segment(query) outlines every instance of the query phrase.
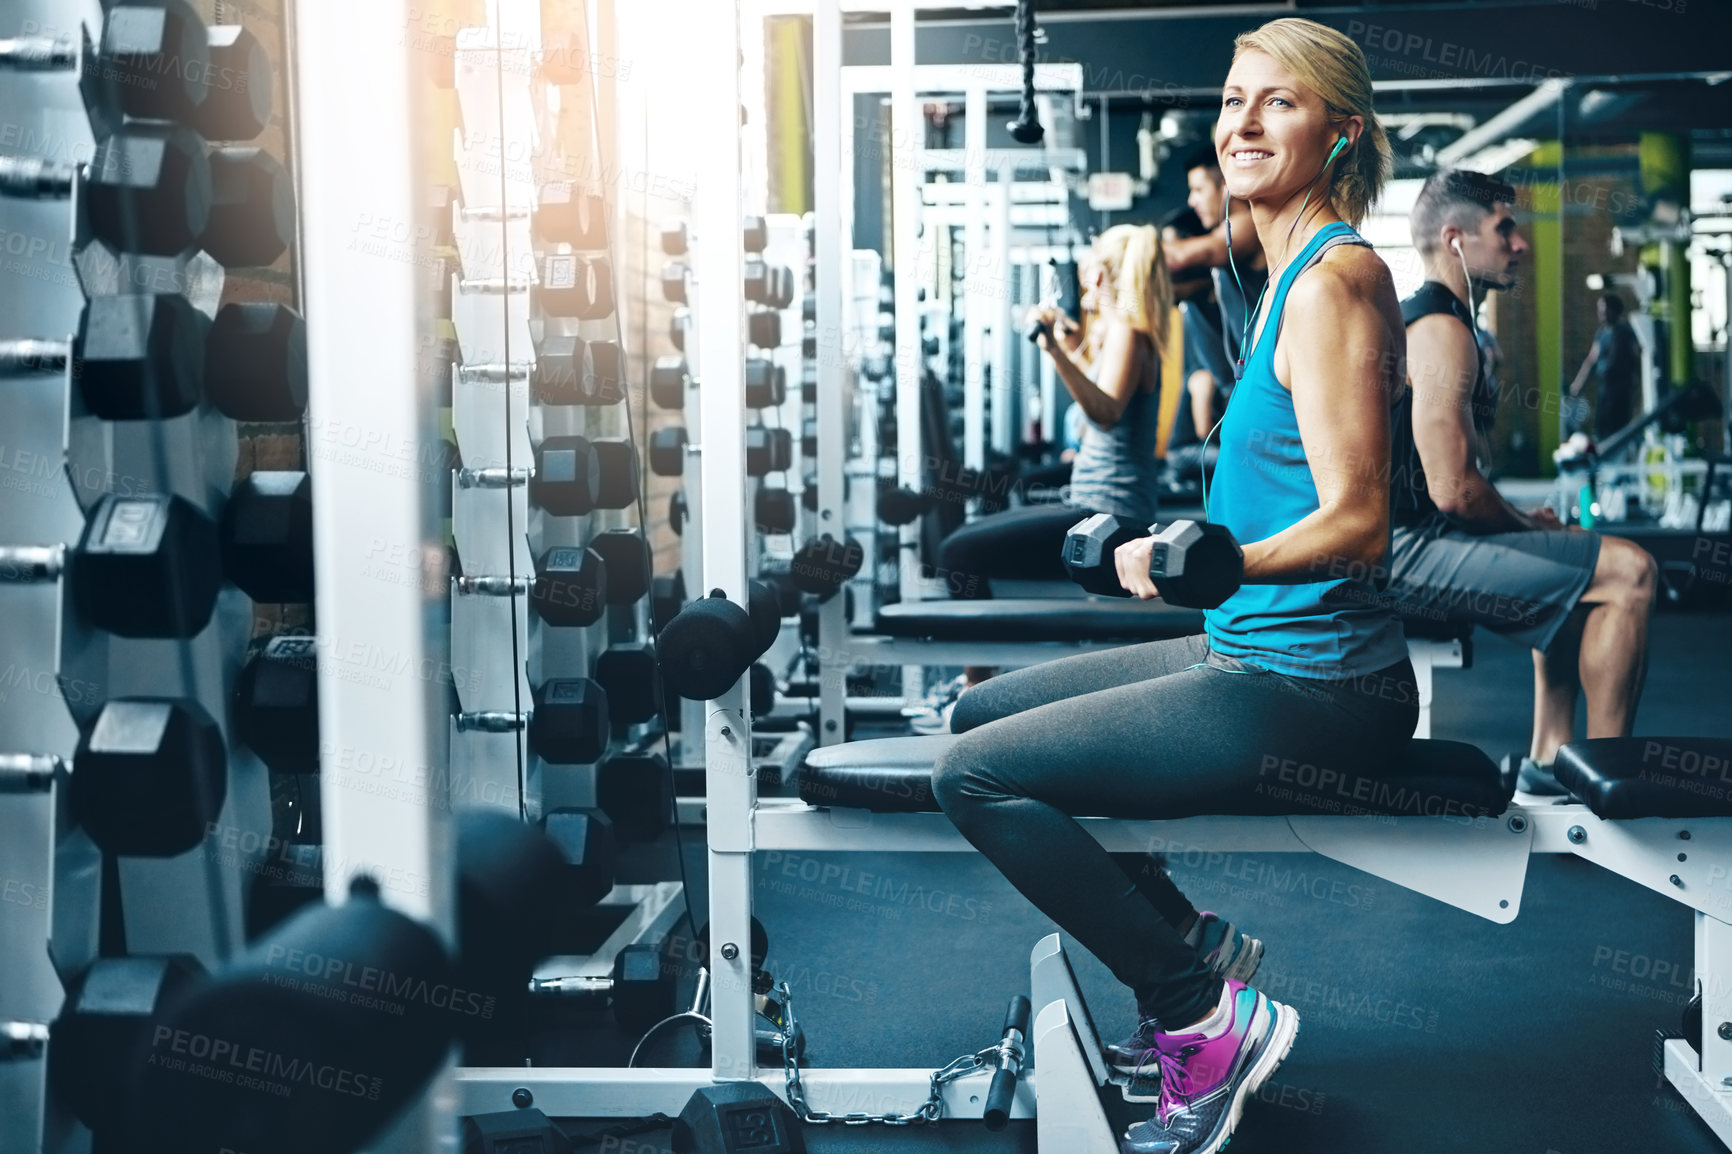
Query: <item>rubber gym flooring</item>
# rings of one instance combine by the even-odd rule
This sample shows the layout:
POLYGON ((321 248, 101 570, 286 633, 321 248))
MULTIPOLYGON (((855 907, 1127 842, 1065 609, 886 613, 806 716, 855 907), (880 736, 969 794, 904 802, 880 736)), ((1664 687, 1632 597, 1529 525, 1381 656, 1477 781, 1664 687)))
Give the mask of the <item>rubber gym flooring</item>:
MULTIPOLYGON (((1692 1154, 1723 1149, 1650 1065, 1655 1029, 1675 1029, 1690 992, 1691 922, 1687 909, 1583 861, 1551 855, 1532 858, 1520 918, 1501 927, 1314 855, 1235 855, 1215 864, 1173 862, 1174 877, 1200 907, 1224 912, 1268 943, 1259 985, 1302 1011, 1303 1027, 1294 1051, 1231 1139, 1231 1154, 1419 1154, 1465 1150, 1510 1154, 1692 1154)), ((805 861, 759 854, 754 911, 771 934, 767 969, 790 984, 814 1065, 934 1067, 996 1041, 1008 997, 1026 989, 1028 951, 1051 927, 977 855, 841 854, 817 857, 855 873, 814 883, 805 861), (849 890, 862 870, 878 876, 863 888, 888 897, 863 898, 849 890)), ((1728 667, 1732 614, 1661 614, 1654 619, 1650 670, 1637 728, 1643 734, 1732 734, 1728 667)), ((1495 758, 1525 745, 1531 700, 1530 655, 1481 630, 1473 669, 1437 673, 1434 735, 1477 743, 1495 758)), ((805 1127, 811 1151, 1036 1150, 1032 1121, 991 1135, 976 1121, 914 1129, 805 1127)), ((1133 1024, 1131 999, 1089 955, 1073 947, 1072 956, 1099 1029, 1114 1034, 1133 1024)), ((643 1154, 669 1148, 666 1129, 603 1146, 643 1154)), ((693 885, 701 884, 701 844, 687 836, 693 885)))

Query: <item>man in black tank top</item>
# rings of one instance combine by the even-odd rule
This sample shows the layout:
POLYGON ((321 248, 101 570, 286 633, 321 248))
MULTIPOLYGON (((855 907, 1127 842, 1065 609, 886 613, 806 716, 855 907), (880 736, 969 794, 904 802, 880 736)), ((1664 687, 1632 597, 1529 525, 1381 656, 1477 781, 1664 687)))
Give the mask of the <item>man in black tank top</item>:
POLYGON ((1537 679, 1532 744, 1522 767, 1521 789, 1536 793, 1563 793, 1549 769, 1558 746, 1572 739, 1577 696, 1586 695, 1589 738, 1629 736, 1643 678, 1648 623, 1658 568, 1648 552, 1623 539, 1564 529, 1549 508, 1523 513, 1504 499, 1481 470, 1482 447, 1495 417, 1497 396, 1482 362, 1472 303, 1475 294, 1511 287, 1527 247, 1512 216, 1513 187, 1482 174, 1448 169, 1426 180, 1410 217, 1414 243, 1425 265, 1427 281, 1401 304, 1408 337, 1406 390, 1392 419, 1392 549, 1388 594, 1405 620, 1472 623, 1531 646, 1537 679))

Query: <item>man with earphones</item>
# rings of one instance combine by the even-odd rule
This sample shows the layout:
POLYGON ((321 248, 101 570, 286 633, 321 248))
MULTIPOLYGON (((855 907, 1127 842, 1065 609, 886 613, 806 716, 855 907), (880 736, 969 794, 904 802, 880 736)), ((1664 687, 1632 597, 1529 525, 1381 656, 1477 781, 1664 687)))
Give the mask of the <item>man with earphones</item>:
POLYGON ((1482 448, 1495 416, 1497 394, 1480 357, 1475 300, 1513 286, 1528 247, 1512 214, 1515 190, 1502 180, 1467 170, 1442 170, 1425 181, 1409 220, 1427 280, 1401 306, 1407 328, 1407 388, 1393 417, 1390 579, 1387 594, 1404 618, 1476 624, 1532 648, 1535 672, 1535 712, 1530 750, 1522 762, 1519 788, 1533 794, 1563 795, 1550 768, 1557 748, 1574 737, 1577 696, 1586 696, 1588 738, 1629 736, 1644 677, 1648 625, 1658 568, 1649 553, 1627 540, 1565 529, 1549 509, 1521 512, 1497 491, 1481 469, 1482 448))

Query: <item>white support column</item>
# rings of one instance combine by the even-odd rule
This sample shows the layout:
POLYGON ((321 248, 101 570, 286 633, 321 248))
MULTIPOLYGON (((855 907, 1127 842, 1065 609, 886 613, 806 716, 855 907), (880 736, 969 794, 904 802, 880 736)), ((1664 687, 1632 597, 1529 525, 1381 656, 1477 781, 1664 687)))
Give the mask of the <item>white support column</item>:
MULTIPOLYGON (((919 319, 919 210, 920 158, 924 141, 924 123, 915 92, 915 0, 897 0, 891 11, 892 122, 889 137, 893 221, 890 249, 894 266, 895 368, 898 441, 898 484, 918 493, 924 489, 925 474, 921 436, 921 337, 919 319)), ((899 528, 900 597, 909 603, 921 599, 916 558, 920 526, 915 522, 899 528)))
POLYGON ((1001 282, 1003 286, 996 344, 998 355, 994 369, 991 402, 991 445, 1000 452, 1009 450, 1011 399, 1014 390, 1020 387, 1019 375, 1015 370, 1021 351, 1015 343, 1019 338, 1020 326, 1016 315, 1013 273, 1011 261, 1011 209, 1015 174, 1013 168, 999 168, 994 229, 997 240, 993 248, 999 257, 1001 282))
POLYGON ((988 111, 985 88, 977 83, 968 89, 965 99, 965 192, 966 214, 964 238, 966 261, 964 280, 964 352, 965 426, 964 465, 977 470, 985 467, 985 343, 986 313, 992 295, 982 290, 989 281, 991 263, 987 258, 986 229, 987 170, 985 162, 988 111))
MULTIPOLYGON (((697 55, 692 90, 706 95, 698 104, 701 181, 694 207, 696 303, 704 372, 700 393, 703 569, 698 597, 718 588, 743 607, 746 603, 745 411, 743 381, 744 325, 739 47, 741 38, 739 0, 696 0, 687 11, 693 32, 703 48, 697 55)), ((751 775, 750 737, 743 682, 709 703, 704 735, 708 816, 710 967, 714 980, 712 1077, 718 1081, 755 1077, 754 1008, 750 986, 751 814, 757 787, 751 775)))
MULTIPOLYGON (((390 453, 438 444, 435 400, 416 373, 417 354, 433 326, 417 264, 394 256, 375 257, 349 247, 358 220, 403 221, 415 236, 424 208, 425 164, 413 150, 419 108, 410 97, 418 64, 401 36, 410 19, 405 0, 374 0, 364 5, 301 4, 294 7, 296 41, 317 48, 298 57, 301 222, 308 334, 310 436, 342 431, 380 449, 321 459, 314 506, 321 733, 325 749, 427 770, 436 782, 448 761, 443 737, 446 657, 438 626, 445 554, 437 520, 436 475, 423 468, 379 467, 390 453), (422 581, 397 582, 360 579, 355 566, 382 542, 407 542, 422 561, 422 581)), ((342 776, 328 772, 321 781, 327 900, 343 903, 357 874, 372 875, 385 903, 432 925, 448 942, 452 935, 452 858, 443 798, 403 798, 345 787, 342 776)), ((440 1148, 443 1092, 436 1085, 373 1149, 432 1151, 440 1148)))
MULTIPOLYGON (((841 84, 842 32, 839 0, 817 0, 813 23, 814 147, 814 239, 817 343, 818 503, 815 526, 818 535, 828 532, 838 540, 846 540, 844 459, 847 453, 845 379, 844 300, 851 278, 845 275, 844 261, 851 248, 851 210, 844 212, 844 205, 852 202, 851 186, 843 186, 844 158, 840 128, 852 124, 851 110, 844 108, 841 84)), ((842 655, 848 631, 845 595, 837 595, 821 606, 819 620, 820 720, 818 742, 825 746, 844 740, 846 662, 842 655)))

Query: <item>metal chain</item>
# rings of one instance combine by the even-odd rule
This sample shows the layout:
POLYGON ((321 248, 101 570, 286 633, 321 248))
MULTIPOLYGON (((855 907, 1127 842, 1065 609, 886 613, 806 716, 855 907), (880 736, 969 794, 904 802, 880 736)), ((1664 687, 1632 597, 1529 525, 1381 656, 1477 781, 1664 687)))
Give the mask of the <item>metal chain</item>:
POLYGON ((839 1123, 846 1125, 861 1125, 876 1123, 898 1126, 936 1122, 943 1115, 942 1087, 949 1082, 989 1066, 1000 1050, 997 1044, 970 1055, 960 1056, 930 1075, 930 1092, 925 1102, 913 1111, 904 1113, 888 1112, 880 1114, 857 1112, 839 1114, 812 1110, 806 1100, 795 1051, 799 1029, 793 1010, 791 992, 784 981, 775 987, 783 1006, 782 1051, 788 1102, 803 1121, 816 1124, 839 1123))

